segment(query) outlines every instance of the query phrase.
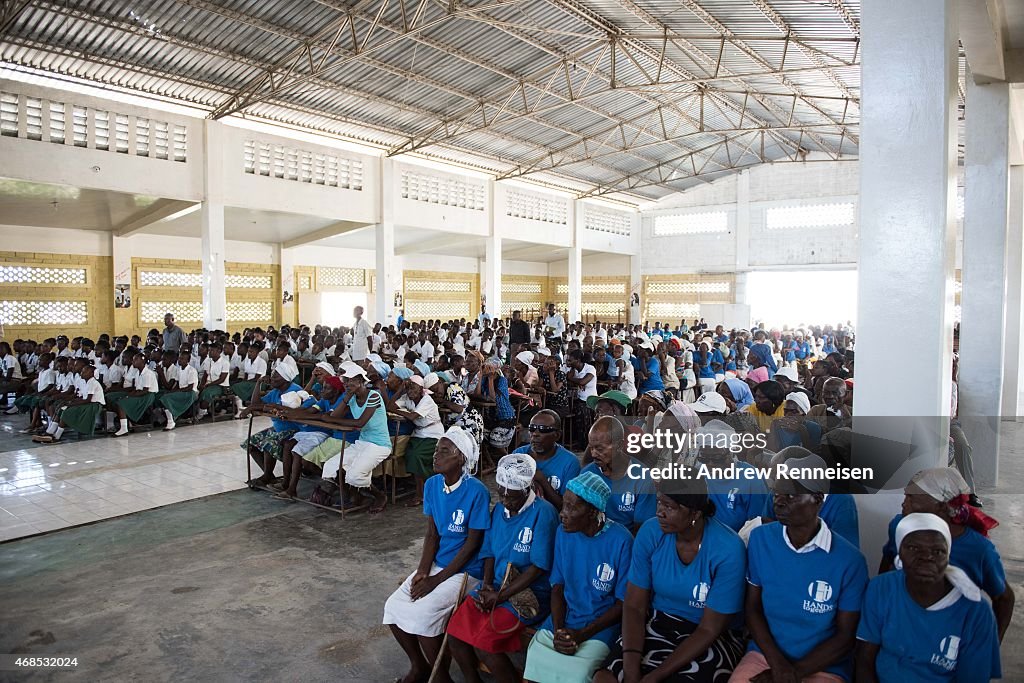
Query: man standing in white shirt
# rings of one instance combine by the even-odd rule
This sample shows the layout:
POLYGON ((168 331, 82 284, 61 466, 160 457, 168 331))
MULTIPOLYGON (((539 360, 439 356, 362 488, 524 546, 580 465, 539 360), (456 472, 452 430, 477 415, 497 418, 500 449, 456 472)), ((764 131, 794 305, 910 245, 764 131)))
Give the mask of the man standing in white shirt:
POLYGON ((479 327, 482 329, 489 324, 492 319, 491 315, 486 312, 486 306, 481 304, 480 314, 478 315, 477 322, 479 323, 479 327))
POLYGON ((372 329, 370 325, 363 317, 364 310, 362 306, 357 306, 354 310, 355 321, 351 331, 352 339, 350 353, 351 360, 357 363, 364 361, 370 352, 372 329))
POLYGON ((565 320, 562 315, 558 314, 554 303, 548 304, 548 316, 545 321, 545 334, 547 346, 557 350, 561 349, 564 334, 566 329, 565 320))

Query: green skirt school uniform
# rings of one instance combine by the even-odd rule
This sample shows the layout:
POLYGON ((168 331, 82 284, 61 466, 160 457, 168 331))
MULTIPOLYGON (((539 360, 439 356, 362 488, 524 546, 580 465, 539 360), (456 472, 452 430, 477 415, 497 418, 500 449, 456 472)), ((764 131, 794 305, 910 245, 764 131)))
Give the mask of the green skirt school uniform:
POLYGON ((133 422, 140 422, 147 412, 157 400, 157 396, 156 392, 148 392, 139 396, 125 396, 117 401, 117 406, 123 409, 127 418, 133 422))
POLYGON ((233 393, 245 403, 248 404, 252 398, 253 391, 256 385, 256 381, 242 380, 232 384, 230 388, 233 393))
POLYGON ((97 418, 103 407, 102 403, 90 402, 90 403, 70 406, 64 409, 60 416, 65 425, 73 429, 81 435, 90 436, 94 434, 97 418))
POLYGON ((158 397, 158 402, 167 410, 171 413, 173 419, 175 420, 192 406, 197 399, 196 393, 192 391, 181 391, 177 392, 162 392, 158 397))
POLYGON ((430 438, 411 437, 405 451, 405 468, 408 473, 429 477, 434 474, 433 463, 433 458, 438 439, 430 438))
POLYGON ((203 402, 208 402, 222 395, 224 391, 224 387, 220 385, 209 385, 203 389, 199 396, 199 400, 203 402))
POLYGON ((17 398, 14 403, 15 407, 19 408, 20 412, 30 412, 38 405, 41 400, 40 394, 36 393, 26 394, 17 398))

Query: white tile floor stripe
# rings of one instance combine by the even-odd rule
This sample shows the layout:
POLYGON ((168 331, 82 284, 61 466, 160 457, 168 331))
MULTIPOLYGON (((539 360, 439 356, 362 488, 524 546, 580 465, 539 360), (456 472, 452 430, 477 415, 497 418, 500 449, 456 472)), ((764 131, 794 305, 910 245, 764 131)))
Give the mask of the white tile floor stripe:
MULTIPOLYGON (((0 453, 0 541, 8 540, 109 518, 245 487, 246 463, 238 444, 246 437, 248 422, 234 420, 183 428, 170 432, 155 431, 134 433, 124 438, 101 438, 79 442, 72 439, 57 445, 35 447, 0 453)), ((254 424, 254 431, 270 424, 264 419, 254 424)))

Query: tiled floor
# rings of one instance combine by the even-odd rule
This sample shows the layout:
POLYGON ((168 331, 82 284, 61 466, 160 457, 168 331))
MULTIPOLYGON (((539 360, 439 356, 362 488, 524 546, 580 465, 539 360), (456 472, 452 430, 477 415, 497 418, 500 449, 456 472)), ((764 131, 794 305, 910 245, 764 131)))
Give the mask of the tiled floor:
MULTIPOLYGON (((246 436, 248 422, 232 420, 179 429, 167 433, 160 431, 134 433, 124 438, 98 438, 46 446, 23 444, 21 448, 0 452, 0 542, 245 487, 246 473, 245 457, 238 445, 246 436)), ((25 417, 4 418, 0 438, 14 444, 12 429, 20 428, 25 417)), ((258 420, 253 430, 264 427, 258 420)))

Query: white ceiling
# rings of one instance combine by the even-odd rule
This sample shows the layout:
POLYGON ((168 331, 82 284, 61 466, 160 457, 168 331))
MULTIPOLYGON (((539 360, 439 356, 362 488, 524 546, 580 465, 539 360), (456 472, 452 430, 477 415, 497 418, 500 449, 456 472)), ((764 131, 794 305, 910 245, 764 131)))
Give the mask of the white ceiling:
MULTIPOLYGON (((160 198, 21 181, 0 178, 0 224, 102 231, 111 231, 146 215, 160 198)), ((336 225, 342 234, 306 243, 313 246, 374 250, 376 246, 374 226, 334 221, 329 219, 290 213, 225 207, 225 238, 231 240, 270 243, 289 242, 336 225)), ((398 225, 395 236, 396 251, 427 255, 442 255, 472 258, 485 258, 487 238, 398 225)), ((502 241, 503 258, 508 260, 549 263, 567 259, 567 248, 506 239, 502 241)), ((194 238, 201 238, 201 211, 182 211, 148 225, 139 233, 194 238)))
POLYGON ((0 223, 21 226, 108 231, 148 208, 160 198, 107 191, 94 190, 0 178, 0 223))

